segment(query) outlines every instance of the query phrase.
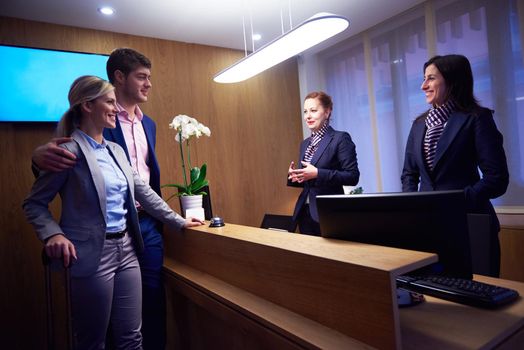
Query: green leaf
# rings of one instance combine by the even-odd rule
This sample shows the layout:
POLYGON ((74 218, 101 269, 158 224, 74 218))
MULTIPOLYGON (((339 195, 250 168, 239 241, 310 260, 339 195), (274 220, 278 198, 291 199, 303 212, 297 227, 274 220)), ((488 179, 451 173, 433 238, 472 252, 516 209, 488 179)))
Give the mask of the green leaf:
POLYGON ((177 184, 164 184, 166 185, 162 185, 161 188, 168 187, 174 187, 180 190, 184 190, 187 188, 183 185, 177 184))
POLYGON ((208 185, 208 181, 204 179, 204 180, 193 183, 190 186, 190 190, 191 192, 195 192, 199 190, 203 187, 208 185))
POLYGON ((199 179, 205 179, 207 172, 207 165, 204 163, 200 169, 199 179))
POLYGON ((173 198, 174 197, 179 195, 176 193, 172 195, 167 199, 164 201, 167 202, 173 198))
POLYGON ((167 202, 171 199, 176 196, 180 196, 188 194, 191 194, 189 190, 189 189, 182 185, 178 184, 164 184, 166 185, 161 185, 161 188, 169 187, 172 188, 177 188, 178 192, 170 196, 166 201, 167 202))
POLYGON ((162 188, 167 187, 174 187, 178 189, 178 193, 172 195, 168 200, 174 196, 197 195, 201 194, 206 195, 208 194, 204 191, 199 191, 210 183, 205 179, 207 171, 207 166, 205 163, 200 167, 202 168, 194 167, 190 170, 190 183, 186 186, 178 184, 166 184, 161 186, 162 188))
POLYGON ((196 167, 191 170, 191 182, 189 186, 188 192, 194 193, 203 187, 209 184, 207 180, 205 180, 207 165, 205 164, 204 163, 200 169, 196 167))
POLYGON ((201 171, 198 167, 193 167, 190 171, 190 182, 192 183, 196 181, 199 178, 201 171))
POLYGON ((360 187, 357 187, 352 190, 351 190, 349 194, 362 194, 364 192, 362 187, 358 186, 360 187))

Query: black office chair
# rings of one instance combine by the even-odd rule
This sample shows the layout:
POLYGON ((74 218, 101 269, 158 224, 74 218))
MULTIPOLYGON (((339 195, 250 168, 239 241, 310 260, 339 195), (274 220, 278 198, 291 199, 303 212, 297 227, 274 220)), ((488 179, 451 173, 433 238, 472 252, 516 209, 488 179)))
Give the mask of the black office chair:
POLYGON ((475 274, 479 274, 488 276, 492 274, 490 265, 491 257, 491 234, 490 230, 491 224, 491 217, 487 214, 474 214, 468 213, 467 216, 470 242, 472 265, 472 272, 475 274))
POLYGON ((296 231, 297 223, 292 218, 292 216, 285 215, 265 214, 260 227, 263 228, 282 231, 294 232, 296 231))
POLYGON ((202 190, 208 194, 206 195, 204 195, 203 198, 203 206, 205 214, 205 218, 206 220, 210 220, 213 216, 211 201, 210 195, 210 191, 209 186, 205 186, 202 190))

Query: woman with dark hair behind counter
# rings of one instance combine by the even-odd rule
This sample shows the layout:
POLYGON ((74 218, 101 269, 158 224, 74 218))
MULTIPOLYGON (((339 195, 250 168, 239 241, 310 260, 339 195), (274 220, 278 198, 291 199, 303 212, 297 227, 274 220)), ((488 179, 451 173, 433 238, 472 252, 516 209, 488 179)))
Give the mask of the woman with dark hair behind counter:
POLYGON ((467 58, 461 55, 434 56, 424 64, 423 72, 424 77, 421 89, 425 92, 426 102, 432 106, 413 122, 406 146, 404 166, 401 177, 403 191, 431 191, 464 189, 468 213, 488 214, 491 218, 490 231, 490 275, 498 277, 500 269, 500 247, 498 236, 500 228, 498 219, 490 200, 504 194, 508 185, 509 177, 502 136, 496 126, 492 111, 480 106, 473 93, 473 77, 471 67, 467 58))

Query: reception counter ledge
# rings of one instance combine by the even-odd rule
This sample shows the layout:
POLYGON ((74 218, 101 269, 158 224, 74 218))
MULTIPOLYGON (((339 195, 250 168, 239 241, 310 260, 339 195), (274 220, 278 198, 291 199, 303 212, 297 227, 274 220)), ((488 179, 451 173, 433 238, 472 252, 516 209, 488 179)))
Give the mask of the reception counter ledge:
MULTIPOLYGON (((520 301, 501 310, 493 311, 480 310, 427 297, 428 302, 408 309, 398 309, 395 288, 395 276, 411 271, 436 261, 437 257, 433 254, 340 241, 230 224, 220 228, 198 227, 181 233, 165 232, 166 248, 165 269, 169 306, 169 337, 172 348, 195 349, 215 348, 242 349, 282 349, 289 348, 358 349, 377 348, 382 349, 423 348, 432 342, 451 348, 478 348, 503 344, 509 345, 523 333, 524 302, 520 301), (473 332, 464 332, 459 329, 470 327, 469 316, 474 324, 493 323, 503 324, 498 331, 490 324, 491 333, 480 328, 479 342, 474 342, 473 332), (456 332, 457 340, 442 342, 445 337, 456 332), (448 333, 448 327, 457 331, 448 333)), ((506 283, 524 294, 524 285, 520 283, 497 280, 506 283)))

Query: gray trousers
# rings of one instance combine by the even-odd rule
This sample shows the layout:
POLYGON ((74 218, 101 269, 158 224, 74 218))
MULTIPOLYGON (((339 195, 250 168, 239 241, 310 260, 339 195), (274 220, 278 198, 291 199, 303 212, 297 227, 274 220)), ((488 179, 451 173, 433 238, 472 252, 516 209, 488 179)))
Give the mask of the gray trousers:
POLYGON ((106 336, 109 325, 112 332, 111 336, 117 349, 142 349, 141 322, 142 289, 140 269, 131 238, 127 233, 123 238, 105 240, 101 261, 96 273, 88 277, 71 279, 71 293, 74 339, 76 343, 76 349, 104 349, 106 336))

